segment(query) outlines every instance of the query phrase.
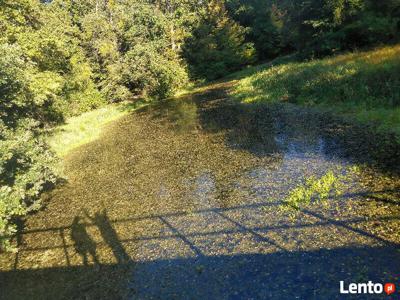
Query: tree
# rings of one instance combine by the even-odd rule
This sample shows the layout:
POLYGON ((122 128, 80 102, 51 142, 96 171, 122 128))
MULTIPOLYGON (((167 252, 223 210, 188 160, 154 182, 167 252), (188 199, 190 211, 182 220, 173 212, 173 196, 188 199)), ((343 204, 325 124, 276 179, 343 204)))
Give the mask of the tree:
POLYGON ((220 0, 212 0, 200 11, 199 21, 190 38, 187 39, 184 49, 184 56, 187 60, 190 67, 191 75, 199 78, 214 79, 225 75, 247 64, 254 62, 255 56, 254 48, 252 43, 246 43, 245 40, 246 29, 231 19, 229 17, 225 6, 225 2, 220 0))
POLYGON ((308 56, 323 56, 337 51, 377 44, 383 42, 387 42, 398 37, 399 31, 399 18, 396 13, 400 8, 400 3, 396 0, 386 0, 378 2, 371 0, 315 0, 294 2, 290 0, 283 0, 278 3, 279 9, 283 12, 281 20, 283 24, 283 35, 287 43, 292 43, 297 50, 308 56))
POLYGON ((272 1, 260 0, 227 0, 227 8, 230 16, 242 26, 248 28, 246 35, 246 42, 253 42, 259 59, 261 60, 274 58, 281 52, 283 47, 282 42, 282 38, 280 32, 282 25, 279 21, 279 17, 276 5, 273 4, 272 1))

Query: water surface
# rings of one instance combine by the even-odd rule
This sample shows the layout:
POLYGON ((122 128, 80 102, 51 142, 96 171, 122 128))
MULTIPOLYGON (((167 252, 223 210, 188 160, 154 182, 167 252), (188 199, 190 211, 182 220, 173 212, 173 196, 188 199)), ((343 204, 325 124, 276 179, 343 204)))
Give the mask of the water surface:
POLYGON ((2 255, 0 259, 2 289, 6 300, 21 297, 52 298, 209 299, 338 299, 339 281, 360 282, 371 280, 378 282, 398 281, 400 232, 399 187, 399 147, 387 137, 373 135, 371 129, 344 121, 328 114, 287 105, 245 105, 232 102, 227 95, 228 84, 219 84, 199 93, 147 107, 111 125, 100 139, 77 150, 69 156, 66 165, 67 183, 49 194, 46 209, 28 218, 18 239, 20 251, 17 255, 2 255), (291 190, 311 176, 319 177, 330 171, 347 176, 342 197, 304 207, 294 218, 292 211, 282 210, 282 202, 291 190), (361 165, 358 172, 349 171, 361 165))

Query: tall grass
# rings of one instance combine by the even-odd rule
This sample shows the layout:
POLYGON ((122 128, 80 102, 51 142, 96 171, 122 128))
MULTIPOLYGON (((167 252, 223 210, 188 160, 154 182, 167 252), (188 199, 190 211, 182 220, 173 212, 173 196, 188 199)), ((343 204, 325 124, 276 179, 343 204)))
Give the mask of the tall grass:
POLYGON ((362 121, 375 121, 379 123, 381 128, 390 129, 400 133, 400 45, 385 47, 371 51, 346 54, 324 59, 305 62, 291 62, 267 65, 262 69, 257 69, 250 75, 241 79, 232 92, 232 96, 245 103, 258 102, 288 102, 311 106, 317 105, 333 108, 339 112, 352 114, 362 121))

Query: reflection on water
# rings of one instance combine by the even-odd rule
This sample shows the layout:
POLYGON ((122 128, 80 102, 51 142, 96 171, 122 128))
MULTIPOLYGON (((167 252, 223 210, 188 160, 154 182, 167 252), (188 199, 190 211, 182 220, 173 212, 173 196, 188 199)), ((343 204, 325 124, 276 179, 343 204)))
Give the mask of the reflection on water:
POLYGON ((398 204, 400 183, 397 175, 399 148, 396 144, 387 145, 372 135, 365 141, 368 130, 310 110, 287 106, 240 105, 230 102, 223 87, 183 99, 159 103, 143 109, 113 124, 101 139, 80 149, 69 157, 66 166, 69 182, 52 193, 47 208, 27 220, 25 231, 19 238, 20 252, 15 255, 0 256, 0 268, 5 271, 5 285, 10 288, 30 282, 31 287, 24 298, 50 298, 42 295, 55 290, 67 298, 80 293, 70 291, 78 285, 89 298, 103 287, 113 296, 120 294, 114 282, 128 280, 132 299, 161 298, 223 298, 227 299, 268 297, 280 299, 282 289, 290 289, 290 295, 296 295, 296 290, 315 290, 313 285, 329 272, 329 279, 321 283, 322 289, 331 291, 327 295, 334 298, 336 290, 330 283, 345 279, 353 283, 361 273, 380 282, 391 281, 399 262, 391 263, 386 259, 398 256, 400 213, 398 204), (343 198, 329 202, 327 206, 313 205, 300 212, 298 219, 292 219, 290 214, 280 209, 281 202, 291 189, 310 176, 319 176, 330 170, 343 173, 359 162, 367 165, 361 171, 350 175, 343 198), (34 270, 42 270, 42 278, 63 272, 72 283, 69 287, 59 281, 57 288, 37 288, 49 284, 46 280, 36 280, 34 270), (122 272, 127 265, 131 270, 128 276, 122 272), (93 264, 101 266, 93 276, 93 264), (97 288, 90 286, 96 281, 97 288))
POLYGON ((212 102, 200 102, 192 98, 187 100, 164 102, 146 112, 152 114, 154 119, 180 134, 190 134, 194 128, 201 128, 202 132, 196 135, 192 143, 223 143, 226 147, 218 149, 217 157, 211 157, 214 153, 202 153, 206 158, 194 162, 194 175, 190 176, 186 173, 181 184, 194 193, 185 194, 185 197, 195 197, 199 206, 209 202, 209 206, 218 205, 223 207, 229 203, 230 198, 237 198, 237 194, 250 191, 258 196, 252 200, 248 196, 246 201, 261 201, 267 198, 283 199, 289 189, 300 183, 310 176, 321 176, 329 170, 334 170, 343 173, 351 164, 349 157, 344 157, 343 145, 337 142, 337 137, 326 136, 319 126, 323 121, 319 115, 312 114, 301 116, 298 111, 285 110, 280 107, 269 106, 261 106, 254 108, 248 107, 238 104, 222 104, 216 105, 212 102), (251 157, 237 158, 244 153, 250 153, 251 157), (227 151, 234 154, 233 161, 226 155, 227 151), (241 167, 235 169, 236 164, 241 167), (217 164, 214 159, 220 160, 217 164))

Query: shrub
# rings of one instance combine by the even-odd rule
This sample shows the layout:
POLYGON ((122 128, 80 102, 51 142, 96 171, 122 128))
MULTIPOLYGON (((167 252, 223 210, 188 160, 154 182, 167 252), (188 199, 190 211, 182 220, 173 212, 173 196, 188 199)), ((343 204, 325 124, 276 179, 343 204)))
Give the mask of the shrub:
POLYGON ((137 45, 125 55, 124 61, 122 63, 124 64, 122 76, 125 85, 133 88, 136 93, 143 93, 143 94, 159 98, 167 97, 187 80, 185 69, 180 65, 178 60, 174 59, 169 59, 160 53, 156 47, 145 45, 137 45))
POLYGON ((229 19, 225 6, 224 1, 210 1, 202 15, 198 26, 194 29, 192 37, 188 39, 184 50, 185 56, 189 64, 192 78, 205 78, 210 80, 222 77, 233 71, 237 70, 247 64, 254 62, 255 58, 255 50, 253 44, 245 42, 246 29, 234 21, 229 19))
POLYGON ((39 209, 41 205, 40 194, 48 187, 56 182, 57 174, 55 167, 55 158, 40 137, 37 128, 38 123, 33 120, 26 119, 19 122, 17 128, 13 130, 6 127, 4 123, 0 123, 0 232, 0 249, 7 250, 12 250, 10 243, 10 237, 15 233, 16 227, 13 222, 16 217, 22 217, 32 211, 39 209))

